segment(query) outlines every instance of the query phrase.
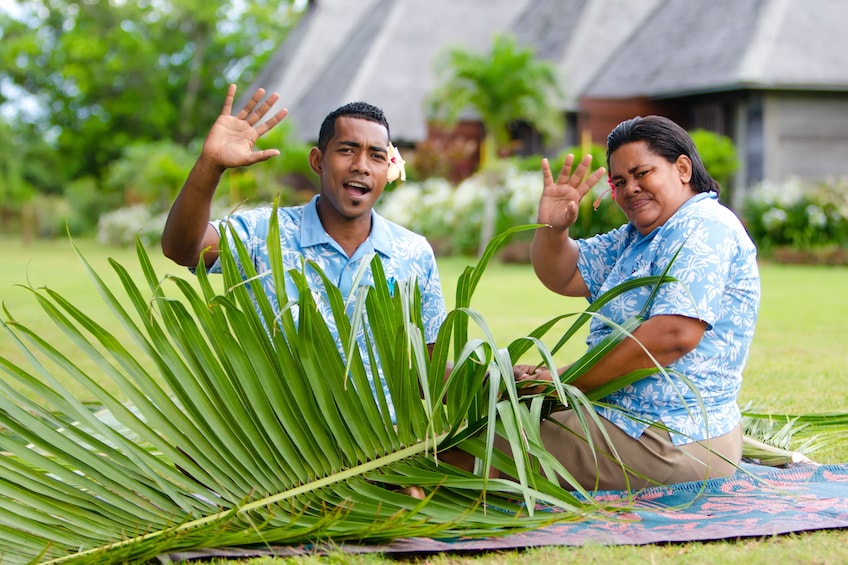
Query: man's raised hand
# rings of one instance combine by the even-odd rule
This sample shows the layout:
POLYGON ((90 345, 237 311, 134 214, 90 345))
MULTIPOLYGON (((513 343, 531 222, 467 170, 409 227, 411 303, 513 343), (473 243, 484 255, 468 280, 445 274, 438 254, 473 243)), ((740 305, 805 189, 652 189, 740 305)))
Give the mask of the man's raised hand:
POLYGON ((263 121, 263 119, 279 98, 278 93, 272 93, 264 102, 260 103, 265 94, 265 90, 261 88, 257 90, 244 106, 236 115, 232 115, 232 107, 237 85, 231 84, 228 89, 221 115, 217 118, 205 140, 202 151, 203 156, 216 166, 222 169, 252 165, 278 155, 280 150, 272 149, 253 151, 256 141, 285 118, 289 110, 284 108, 263 121))

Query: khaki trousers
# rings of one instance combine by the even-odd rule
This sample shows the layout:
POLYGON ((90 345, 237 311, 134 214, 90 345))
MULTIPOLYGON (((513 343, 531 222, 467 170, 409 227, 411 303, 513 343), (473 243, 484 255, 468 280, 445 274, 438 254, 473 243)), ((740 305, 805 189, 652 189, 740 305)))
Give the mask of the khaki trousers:
MULTIPOLYGON (((586 416, 594 449, 590 448, 574 410, 570 409, 553 414, 541 424, 541 437, 546 448, 571 473, 578 484, 587 490, 636 490, 652 486, 702 480, 731 475, 736 471, 742 455, 742 432, 740 424, 727 434, 710 439, 678 446, 674 445, 667 430, 650 426, 637 441, 599 415, 601 423, 613 446, 620 462, 612 454, 608 442, 592 419, 586 416)), ((507 441, 497 436, 496 447, 507 453, 511 453, 507 441)), ((576 486, 558 476, 561 487, 572 490, 576 486)))

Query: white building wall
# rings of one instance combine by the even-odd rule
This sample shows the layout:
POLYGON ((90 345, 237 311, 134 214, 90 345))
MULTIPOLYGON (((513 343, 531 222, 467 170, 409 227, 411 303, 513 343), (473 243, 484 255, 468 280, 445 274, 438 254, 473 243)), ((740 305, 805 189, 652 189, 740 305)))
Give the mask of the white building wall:
POLYGON ((767 179, 779 181, 793 176, 814 182, 830 178, 848 176, 848 93, 801 93, 781 92, 767 94, 765 102, 765 130, 766 150, 765 175, 767 179))

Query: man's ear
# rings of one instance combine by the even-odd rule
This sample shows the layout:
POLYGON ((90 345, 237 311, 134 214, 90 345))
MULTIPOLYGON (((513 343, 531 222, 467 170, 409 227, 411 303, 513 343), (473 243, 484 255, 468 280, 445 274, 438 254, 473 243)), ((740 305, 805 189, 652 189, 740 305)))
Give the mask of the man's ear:
POLYGON ((321 151, 317 146, 313 146, 310 151, 309 156, 309 162, 310 166, 315 173, 320 176, 322 171, 322 161, 323 155, 321 151))
POLYGON ((688 183, 691 181, 692 173, 692 164, 691 160, 688 156, 684 155, 680 155, 677 159, 675 163, 675 167, 677 168, 680 178, 683 183, 688 183))

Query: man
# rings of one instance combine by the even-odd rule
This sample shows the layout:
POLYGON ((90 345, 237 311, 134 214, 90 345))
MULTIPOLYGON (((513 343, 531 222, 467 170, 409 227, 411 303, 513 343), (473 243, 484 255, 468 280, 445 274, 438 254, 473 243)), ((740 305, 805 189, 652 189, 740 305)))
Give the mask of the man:
MULTIPOLYGON (((359 102, 345 105, 330 113, 320 127, 318 144, 309 154, 310 166, 320 178, 320 192, 307 205, 279 208, 280 242, 285 270, 301 269, 303 259, 317 263, 346 299, 354 290, 354 277, 363 262, 368 263, 375 252, 380 255, 388 281, 417 280, 422 296, 422 315, 427 343, 432 344, 446 315, 438 271, 432 249, 425 238, 379 216, 373 208, 389 180, 390 169, 399 165, 390 142, 389 127, 381 109, 359 102)), ((227 168, 249 166, 279 155, 279 150, 254 151, 255 142, 288 115, 286 108, 264 119, 279 97, 275 92, 260 104, 265 92, 259 88, 236 116, 231 114, 236 87, 230 85, 221 114, 208 134, 199 157, 170 211, 162 237, 163 254, 182 266, 198 267, 201 257, 208 272, 220 272, 219 247, 222 226, 230 225, 232 234, 244 243, 267 292, 273 297, 275 293, 269 271, 268 246, 278 242, 267 242, 271 207, 235 213, 223 221, 210 222, 210 208, 214 193, 222 174, 227 168)), ((306 276, 313 291, 323 298, 317 305, 339 341, 322 281, 312 269, 307 269, 306 276)), ((287 278, 286 292, 291 299, 298 296, 296 286, 287 278)), ((370 284, 373 280, 369 269, 357 285, 370 284)))

